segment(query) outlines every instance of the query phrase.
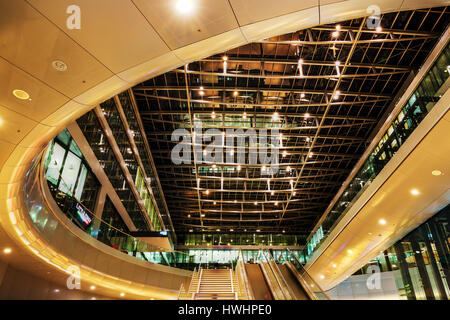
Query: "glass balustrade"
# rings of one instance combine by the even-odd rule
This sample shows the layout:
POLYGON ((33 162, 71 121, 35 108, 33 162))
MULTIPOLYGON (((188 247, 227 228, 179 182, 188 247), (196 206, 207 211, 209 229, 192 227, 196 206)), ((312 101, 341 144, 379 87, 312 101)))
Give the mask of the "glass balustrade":
POLYGON ((445 90, 444 85, 450 74, 450 47, 448 44, 426 74, 407 102, 392 122, 390 126, 382 137, 377 146, 373 149, 368 158, 345 190, 325 218, 308 242, 305 254, 308 260, 315 251, 339 222, 340 220, 364 192, 398 150, 440 99, 445 90))

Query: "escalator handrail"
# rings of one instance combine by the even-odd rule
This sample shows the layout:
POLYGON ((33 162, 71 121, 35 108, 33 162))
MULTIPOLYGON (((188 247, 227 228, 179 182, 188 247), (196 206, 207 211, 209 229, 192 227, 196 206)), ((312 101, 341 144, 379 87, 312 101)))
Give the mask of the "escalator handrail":
MULTIPOLYGON (((279 276, 281 273, 272 256, 267 250, 262 249, 262 253, 266 260, 269 267, 272 272, 282 293, 285 299, 289 300, 290 297, 286 294, 285 290, 283 290, 283 286, 280 281, 279 276), (277 269, 277 271, 273 270, 274 269, 270 263, 270 261, 274 262, 277 269), (268 258, 265 252, 266 250, 267 252, 267 253, 271 259, 268 258)), ((287 288, 288 288, 288 286, 283 277, 284 287, 287 288)))
MULTIPOLYGON (((272 260, 274 263, 275 267, 277 270, 278 274, 280 277, 285 286, 285 287, 292 299, 295 299, 295 295, 284 277, 278 265, 278 264, 269 250, 266 250, 268 255, 272 260)), ((274 271, 275 276, 278 277, 276 273, 274 271)))
MULTIPOLYGON (((301 269, 302 272, 308 276, 308 277, 313 283, 320 292, 320 293, 324 295, 324 297, 328 300, 330 300, 329 296, 326 294, 320 286, 314 279, 307 271, 303 266, 298 259, 292 252, 288 247, 287 249, 287 251, 301 269)), ((308 291, 315 297, 316 296, 314 292, 307 286, 306 286, 308 291)), ((303 276, 301 273, 300 275, 303 277, 303 276)))
POLYGON ((240 248, 239 250, 238 263, 241 262, 241 267, 244 280, 244 287, 246 292, 249 299, 250 300, 255 300, 253 292, 250 287, 249 285, 249 281, 247 271, 245 267, 245 262, 242 250, 240 248))

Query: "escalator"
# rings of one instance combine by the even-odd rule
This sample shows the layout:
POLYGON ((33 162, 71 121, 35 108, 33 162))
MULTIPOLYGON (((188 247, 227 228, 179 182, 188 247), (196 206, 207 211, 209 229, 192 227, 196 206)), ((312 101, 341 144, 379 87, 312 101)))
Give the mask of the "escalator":
POLYGON ((290 289, 294 299, 297 300, 311 300, 310 296, 308 295, 306 291, 301 284, 297 276, 298 275, 293 272, 297 272, 288 267, 288 262, 287 262, 283 264, 279 264, 278 267, 285 281, 290 289))
POLYGON ((245 264, 245 268, 249 284, 251 288, 255 300, 274 300, 273 296, 264 276, 259 264, 249 264, 245 264))

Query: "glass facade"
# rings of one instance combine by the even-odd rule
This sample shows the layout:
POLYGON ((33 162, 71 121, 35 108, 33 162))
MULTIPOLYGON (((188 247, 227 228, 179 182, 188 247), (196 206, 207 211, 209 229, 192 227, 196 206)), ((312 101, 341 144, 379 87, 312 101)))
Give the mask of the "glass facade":
POLYGON ((119 164, 100 124, 94 112, 92 110, 77 120, 77 122, 85 136, 90 146, 108 177, 117 194, 121 200, 136 228, 140 231, 150 231, 145 218, 131 189, 119 164))
POLYGON ((330 233, 340 220, 380 172, 419 124, 432 109, 441 96, 440 88, 445 82, 449 76, 448 67, 450 64, 450 45, 447 46, 440 55, 431 67, 405 105, 394 119, 391 125, 382 137, 378 144, 372 151, 369 157, 325 218, 320 227, 308 242, 307 246, 308 250, 307 255, 309 257, 323 240, 330 233))
MULTIPOLYGON (((242 255, 245 263, 254 262, 252 263, 257 263, 261 261, 265 261, 261 250, 256 248, 252 250, 241 249, 194 249, 178 250, 174 252, 147 252, 129 253, 147 261, 160 264, 164 264, 180 268, 192 270, 200 266, 204 268, 226 268, 236 264, 239 259, 240 251, 242 251, 242 255)), ((286 255, 286 250, 270 250, 272 256, 280 262, 283 262, 283 260, 286 255)), ((302 250, 291 250, 291 251, 301 263, 304 263, 304 258, 302 250)))
POLYGON ((165 205, 165 200, 155 177, 157 176, 154 170, 151 162, 152 156, 148 153, 143 136, 142 136, 141 132, 135 111, 133 107, 131 98, 129 92, 126 91, 118 95, 118 97, 129 127, 143 166, 146 176, 150 178, 149 183, 152 189, 152 195, 155 200, 162 218, 167 229, 173 229, 171 221, 165 205))
POLYGON ((377 265, 381 272, 393 272, 400 298, 411 300, 446 300, 450 298, 450 270, 449 266, 450 262, 450 231, 449 227, 450 213, 450 205, 449 205, 423 224, 376 257, 355 274, 362 274, 367 273, 367 268, 372 265, 377 265))
POLYGON ((90 210, 94 210, 99 184, 96 178, 89 168, 81 152, 67 130, 63 130, 49 145, 45 157, 45 175, 50 189, 57 203, 67 209, 70 205, 67 201, 66 196, 73 197, 78 201, 83 203, 84 206, 90 210))
POLYGON ((196 246, 229 245, 248 245, 271 246, 301 246, 303 238, 297 235, 277 234, 244 233, 218 233, 196 233, 182 234, 178 235, 178 243, 188 246, 196 246))

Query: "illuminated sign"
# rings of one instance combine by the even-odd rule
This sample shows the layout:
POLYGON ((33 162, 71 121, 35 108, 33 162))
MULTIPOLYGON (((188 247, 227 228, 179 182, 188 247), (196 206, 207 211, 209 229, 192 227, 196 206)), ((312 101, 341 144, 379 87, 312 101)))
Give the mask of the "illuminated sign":
POLYGON ((78 217, 82 223, 84 223, 87 227, 92 221, 92 220, 81 205, 78 203, 77 202, 76 207, 78 217))

